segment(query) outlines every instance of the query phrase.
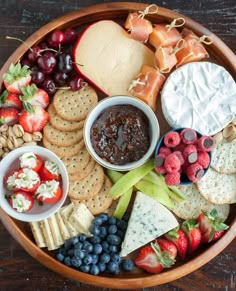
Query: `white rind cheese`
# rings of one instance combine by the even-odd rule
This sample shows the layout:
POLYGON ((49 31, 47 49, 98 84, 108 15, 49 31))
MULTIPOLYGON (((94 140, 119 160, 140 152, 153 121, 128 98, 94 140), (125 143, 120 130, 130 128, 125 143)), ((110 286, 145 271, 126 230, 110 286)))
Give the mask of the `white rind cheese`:
POLYGON ((162 106, 162 110, 165 117, 170 126, 174 128, 181 128, 190 127, 205 135, 213 135, 223 129, 226 125, 232 121, 236 113, 236 84, 230 74, 221 66, 208 62, 194 62, 185 65, 176 70, 168 77, 162 90, 161 98, 162 106))
POLYGON ((123 257, 150 242, 165 233, 174 228, 178 226, 178 222, 172 213, 168 209, 158 202, 149 197, 141 192, 137 192, 132 211, 129 221, 124 240, 122 244, 121 251, 120 255, 123 257))

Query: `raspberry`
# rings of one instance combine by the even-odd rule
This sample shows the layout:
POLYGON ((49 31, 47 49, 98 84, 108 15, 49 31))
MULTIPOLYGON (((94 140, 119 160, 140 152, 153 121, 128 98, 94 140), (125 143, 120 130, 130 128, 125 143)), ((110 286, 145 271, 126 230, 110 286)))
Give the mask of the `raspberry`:
POLYGON ((174 151, 173 154, 177 155, 177 156, 179 159, 180 160, 180 164, 183 165, 184 163, 184 159, 182 153, 179 151, 174 151))
POLYGON ((155 169, 158 173, 163 174, 167 173, 166 172, 166 168, 165 170, 164 164, 166 156, 163 154, 159 154, 155 157, 154 166, 155 164, 155 169))
POLYGON ((161 148, 160 146, 159 153, 159 154, 163 154, 163 155, 167 156, 172 153, 171 152, 170 148, 166 147, 167 146, 162 146, 161 148))
POLYGON ((180 182, 180 174, 179 172, 175 172, 173 173, 167 173, 165 177, 165 181, 167 185, 178 185, 180 182))
POLYGON ((180 144, 173 148, 174 151, 178 151, 183 152, 183 151, 186 146, 185 144, 181 142, 180 144))
POLYGON ((183 151, 183 154, 184 160, 188 161, 189 163, 193 163, 197 161, 197 149, 195 145, 189 144, 191 145, 187 145, 183 151))
POLYGON ((196 131, 190 128, 186 128, 184 129, 180 132, 180 136, 183 143, 186 144, 193 144, 195 143, 197 139, 197 135, 196 131))
POLYGON ((209 166, 210 162, 210 157, 208 153, 206 152, 201 151, 203 152, 198 152, 198 157, 197 162, 205 169, 209 166))
POLYGON ((195 163, 194 163, 188 166, 186 170, 186 174, 189 180, 194 181, 192 182, 197 182, 202 178, 204 174, 204 170, 202 166, 197 162, 195 163))
POLYGON ((201 136, 203 137, 199 138, 198 143, 198 149, 199 147, 200 151, 204 151, 208 152, 212 150, 214 146, 215 142, 213 137, 209 136, 201 136))
POLYGON ((164 144, 168 147, 172 148, 177 146, 180 142, 181 141, 180 136, 178 132, 173 131, 168 133, 164 136, 164 144))
POLYGON ((177 155, 173 153, 169 155, 165 158, 164 165, 165 168, 168 173, 171 173, 179 171, 180 169, 181 164, 179 159, 177 155))

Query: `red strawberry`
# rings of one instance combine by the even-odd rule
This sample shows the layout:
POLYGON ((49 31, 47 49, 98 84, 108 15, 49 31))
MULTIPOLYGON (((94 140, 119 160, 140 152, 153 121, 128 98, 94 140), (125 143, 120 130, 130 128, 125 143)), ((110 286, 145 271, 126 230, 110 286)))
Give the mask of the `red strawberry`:
POLYGON ((41 178, 41 180, 45 181, 50 180, 59 180, 60 177, 59 173, 59 169, 57 165, 53 162, 49 161, 45 161, 39 172, 39 174, 41 178))
POLYGON ((33 105, 34 106, 42 106, 40 107, 45 108, 48 106, 49 102, 49 97, 47 93, 47 92, 42 89, 36 88, 38 87, 34 84, 22 88, 22 93, 24 94, 20 96, 21 101, 22 100, 25 110, 30 111, 31 111, 33 105))
POLYGON ((17 190, 15 183, 15 180, 17 176, 18 172, 18 170, 11 170, 11 171, 7 173, 7 174, 4 178, 4 184, 7 189, 15 191, 16 190, 17 190))
POLYGON ((21 93, 21 88, 26 86, 30 83, 31 79, 31 71, 30 71, 28 66, 25 65, 23 66, 22 67, 19 61, 16 65, 12 64, 10 65, 9 70, 8 72, 3 75, 4 84, 8 92, 19 94, 21 93))
POLYGON ((178 226, 178 227, 173 229, 164 235, 164 237, 172 242, 176 245, 178 252, 178 253, 182 260, 183 259, 187 256, 186 255, 188 248, 188 238, 184 231, 178 226))
POLYGON ((164 268, 170 268, 175 262, 175 258, 173 257, 174 253, 173 249, 175 248, 174 244, 169 241, 162 239, 160 246, 157 241, 155 243, 151 243, 151 245, 146 246, 141 249, 139 254, 134 261, 136 265, 137 266, 147 271, 147 272, 154 273, 156 274, 161 272, 164 268))
POLYGON ((31 153, 24 153, 20 158, 20 167, 23 168, 29 168, 37 172, 39 171, 43 164, 43 160, 42 159, 39 155, 31 153))
POLYGON ((23 110, 21 115, 19 119, 19 124, 23 127, 26 132, 32 133, 36 131, 41 131, 46 124, 49 120, 49 115, 42 107, 38 106, 32 106, 32 112, 29 112, 25 110, 23 110))
POLYGON ((29 193, 23 192, 25 191, 18 191, 16 192, 9 197, 8 196, 10 205, 17 211, 20 212, 26 212, 30 210, 33 206, 34 205, 34 201, 33 196, 29 193))
POLYGON ((224 230, 226 230, 229 226, 224 223, 223 220, 218 217, 218 213, 216 209, 212 209, 211 211, 202 211, 202 213, 198 216, 197 220, 199 224, 199 227, 201 231, 202 235, 202 240, 200 240, 204 243, 214 241, 218 239, 224 234, 224 230))
POLYGON ((192 254, 199 246, 201 242, 202 235, 196 220, 194 219, 190 219, 185 221, 182 223, 182 228, 183 230, 186 234, 188 238, 188 254, 192 254))
POLYGON ((19 100, 19 95, 13 93, 9 93, 6 89, 0 96, 0 107, 13 107, 18 109, 22 109, 22 103, 20 99, 19 100))
POLYGON ((177 255, 178 250, 177 249, 177 248, 174 243, 173 243, 166 239, 162 238, 158 238, 157 240, 156 238, 156 241, 160 247, 161 251, 168 251, 169 255, 170 258, 175 259, 177 255))
POLYGON ((39 186, 41 181, 39 176, 38 173, 31 169, 27 168, 22 168, 24 169, 19 170, 16 177, 15 181, 16 187, 17 189, 26 192, 30 192, 32 193, 36 191, 36 190, 39 186))
POLYGON ((18 109, 12 107, 9 107, 5 108, 0 108, 0 125, 5 124, 12 125, 18 122, 19 118, 19 113, 18 109))
POLYGON ((60 200, 62 196, 62 190, 60 186, 58 181, 54 180, 49 180, 51 181, 46 181, 42 183, 41 184, 38 188, 35 194, 36 198, 40 201, 46 203, 54 203, 60 200))

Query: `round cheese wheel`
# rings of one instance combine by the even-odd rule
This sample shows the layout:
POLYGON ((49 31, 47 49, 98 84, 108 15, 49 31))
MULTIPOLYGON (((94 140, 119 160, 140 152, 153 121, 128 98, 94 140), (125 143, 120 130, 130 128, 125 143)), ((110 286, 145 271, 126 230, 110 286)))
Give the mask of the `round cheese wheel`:
POLYGON ((227 124, 233 120, 236 112, 236 84, 231 75, 221 66, 208 62, 194 62, 182 66, 170 74, 164 85, 161 96, 162 108, 164 116, 171 127, 176 128, 192 128, 205 135, 212 135, 223 129, 227 124))

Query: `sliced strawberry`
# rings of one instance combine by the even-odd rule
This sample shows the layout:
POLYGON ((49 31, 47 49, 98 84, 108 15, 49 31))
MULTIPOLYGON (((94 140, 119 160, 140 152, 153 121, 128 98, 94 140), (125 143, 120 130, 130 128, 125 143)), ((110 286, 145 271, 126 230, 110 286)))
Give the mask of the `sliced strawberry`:
POLYGON ((3 75, 4 84, 8 92, 19 94, 21 93, 21 89, 29 84, 31 80, 31 71, 30 71, 28 66, 25 65, 23 66, 22 67, 19 61, 16 65, 12 64, 10 65, 9 70, 8 72, 3 75))
POLYGON ((0 96, 0 107, 13 107, 18 109, 22 109, 22 103, 19 97, 19 95, 13 93, 9 93, 6 89, 0 96))
POLYGON ((199 225, 195 219, 191 219, 184 221, 182 224, 182 229, 186 234, 188 238, 188 254, 192 254, 199 246, 201 242, 202 235, 200 230, 199 225))
POLYGON ((34 202, 34 201, 33 197, 31 193, 27 193, 19 190, 19 191, 16 192, 9 197, 6 198, 9 199, 10 206, 11 205, 16 211, 21 212, 26 212, 33 208, 34 202))
POLYGON ((19 110, 15 108, 11 107, 6 107, 8 108, 0 108, 0 125, 4 124, 11 125, 12 125, 18 122, 19 118, 19 110))
POLYGON ((27 168, 23 168, 18 171, 15 181, 16 187, 19 190, 26 192, 35 192, 36 190, 39 186, 41 181, 39 176, 38 173, 31 169, 27 168))
POLYGON ((19 124, 23 127, 26 132, 32 133, 36 131, 41 131, 49 120, 49 115, 42 107, 38 106, 33 106, 32 108, 32 112, 29 112, 25 110, 23 110, 21 115, 19 119, 19 124))
POLYGON ((20 167, 23 168, 29 168, 37 172, 39 171, 43 164, 43 162, 42 158, 38 155, 31 152, 23 154, 19 159, 20 159, 20 167))
POLYGON ((172 242, 176 245, 178 252, 179 255, 181 259, 183 259, 187 256, 186 255, 188 248, 188 240, 187 236, 183 230, 180 228, 178 227, 173 229, 164 235, 164 237, 172 242))
POLYGON ((32 110, 32 106, 42 106, 40 107, 45 108, 48 106, 49 102, 49 97, 47 93, 47 92, 42 89, 36 88, 38 87, 34 84, 22 88, 22 93, 24 94, 20 96, 21 101, 22 100, 25 110, 30 111, 32 110))
POLYGON ((9 190, 13 190, 13 191, 17 190, 15 182, 16 176, 17 178, 18 170, 11 170, 11 171, 7 173, 7 174, 4 178, 4 183, 5 187, 9 190))
POLYGON ((225 224, 223 219, 218 218, 218 213, 216 209, 212 209, 211 211, 202 211, 202 213, 198 216, 197 221, 198 221, 200 230, 202 234, 202 239, 200 240, 204 243, 214 241, 218 239, 223 235, 225 230, 228 229, 229 226, 225 224))
POLYGON ((59 180, 60 178, 59 170, 58 165, 51 161, 45 161, 39 172, 39 173, 41 180, 45 181, 50 180, 59 180))
POLYGON ((164 239, 162 239, 161 243, 161 247, 157 242, 157 240, 155 243, 151 243, 151 245, 146 246, 141 249, 139 254, 134 261, 136 266, 145 270, 148 272, 157 274, 161 272, 164 268, 169 268, 175 263, 175 259, 170 256, 173 256, 173 250, 170 251, 168 250, 173 248, 173 246, 170 246, 171 242, 164 242, 163 243, 164 239), (168 245, 168 247, 167 248, 163 245, 168 245))
POLYGON ((176 246, 175 245, 175 244, 168 240, 163 238, 160 238, 156 239, 156 241, 160 247, 161 251, 167 251, 169 253, 169 257, 173 259, 174 260, 176 258, 177 254, 178 251, 176 246))
POLYGON ((40 201, 46 203, 54 203, 60 200, 62 196, 62 190, 60 186, 58 181, 54 180, 49 180, 51 181, 46 181, 42 183, 41 184, 38 188, 35 194, 36 198, 40 201))

